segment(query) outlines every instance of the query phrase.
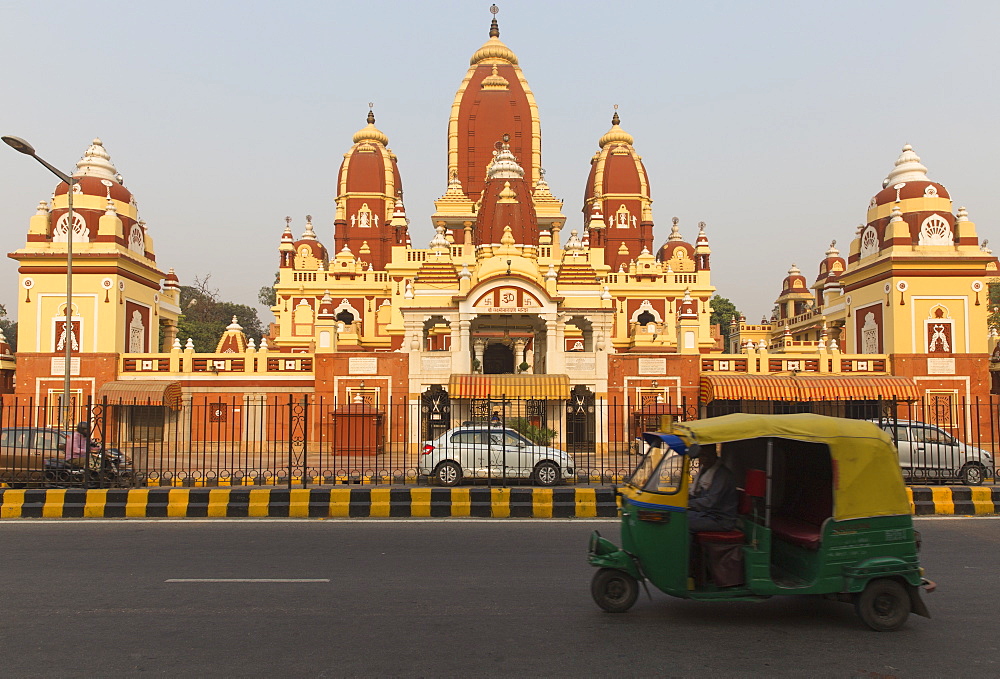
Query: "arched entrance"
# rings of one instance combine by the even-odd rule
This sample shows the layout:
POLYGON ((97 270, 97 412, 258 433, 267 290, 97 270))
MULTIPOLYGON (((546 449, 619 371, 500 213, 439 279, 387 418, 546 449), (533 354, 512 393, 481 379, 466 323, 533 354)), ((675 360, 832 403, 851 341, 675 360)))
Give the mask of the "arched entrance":
POLYGON ((483 354, 483 374, 512 374, 515 372, 513 348, 502 343, 490 343, 486 348, 483 354))

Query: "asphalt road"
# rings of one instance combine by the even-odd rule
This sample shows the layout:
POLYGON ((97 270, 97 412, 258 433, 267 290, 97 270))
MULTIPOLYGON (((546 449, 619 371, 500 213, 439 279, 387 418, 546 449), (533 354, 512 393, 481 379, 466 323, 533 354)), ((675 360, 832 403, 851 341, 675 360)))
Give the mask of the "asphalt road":
POLYGON ((1000 519, 918 520, 924 536, 923 564, 940 589, 926 598, 934 619, 912 617, 903 631, 879 634, 864 628, 849 605, 810 598, 775 598, 759 603, 702 603, 682 601, 655 591, 624 616, 602 613, 591 600, 588 587, 593 570, 585 561, 587 536, 595 526, 607 536, 618 536, 615 522, 501 520, 243 521, 0 521, 0 677, 228 676, 427 676, 627 676, 992 677, 1000 674, 1000 629, 995 612, 1000 593, 1000 519), (220 579, 269 580, 252 582, 191 581, 220 579))

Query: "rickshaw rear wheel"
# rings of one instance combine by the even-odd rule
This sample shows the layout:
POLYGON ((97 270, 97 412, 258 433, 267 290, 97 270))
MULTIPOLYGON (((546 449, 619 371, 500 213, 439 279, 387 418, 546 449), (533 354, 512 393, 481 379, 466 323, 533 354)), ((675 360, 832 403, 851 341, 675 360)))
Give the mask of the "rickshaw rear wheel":
POLYGON ((638 596, 639 590, 638 582, 629 574, 619 570, 610 568, 602 568, 595 573, 591 585, 591 591, 593 599, 603 610, 613 613, 623 613, 629 610, 634 604, 638 596))
POLYGON ((862 593, 858 595, 855 601, 855 610, 864 623, 874 630, 879 631, 894 631, 900 628, 907 620, 910 612, 911 604, 909 594, 904 586, 896 580, 882 578, 870 581, 862 593))

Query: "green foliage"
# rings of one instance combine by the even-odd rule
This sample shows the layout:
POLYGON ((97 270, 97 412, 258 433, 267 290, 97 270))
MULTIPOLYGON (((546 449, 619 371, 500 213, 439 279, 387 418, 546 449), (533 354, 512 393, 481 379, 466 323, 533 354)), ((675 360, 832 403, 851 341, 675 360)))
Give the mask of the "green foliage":
POLYGON ((261 287, 258 292, 258 300, 261 305, 269 308, 275 306, 277 300, 275 287, 279 281, 279 272, 276 271, 273 284, 269 286, 267 285, 261 287))
POLYGON ((530 441, 538 445, 549 446, 557 435, 556 431, 551 429, 534 425, 527 419, 518 417, 507 419, 506 426, 517 431, 530 441))
POLYGON ((723 337, 729 334, 729 325, 734 317, 739 318, 739 312, 734 304, 728 299, 716 294, 711 298, 710 303, 713 310, 710 319, 710 324, 718 324, 723 337))
POLYGON ((0 303, 0 328, 7 340, 12 352, 16 352, 17 346, 17 322, 7 318, 7 312, 5 306, 0 303))
POLYGON ((235 316, 247 337, 259 341, 264 332, 256 310, 250 306, 219 300, 217 291, 208 287, 210 274, 200 279, 196 277, 194 286, 181 286, 181 302, 182 314, 178 323, 178 337, 183 345, 189 337, 193 340, 195 352, 213 352, 226 328, 235 316))
POLYGON ((988 318, 988 327, 1000 331, 1000 279, 993 279, 988 282, 989 313, 988 318))

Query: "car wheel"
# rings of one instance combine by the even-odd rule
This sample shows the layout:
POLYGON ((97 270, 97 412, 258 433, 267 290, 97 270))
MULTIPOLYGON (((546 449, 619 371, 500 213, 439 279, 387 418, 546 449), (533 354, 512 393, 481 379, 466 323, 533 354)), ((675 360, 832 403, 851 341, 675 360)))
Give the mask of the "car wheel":
POLYGON ((458 464, 450 461, 447 461, 440 464, 435 470, 434 475, 440 485, 451 487, 456 486, 461 482, 463 475, 462 471, 458 464))
POLYGON ((636 601, 639 591, 638 582, 630 575, 622 571, 610 568, 602 568, 595 573, 591 585, 591 593, 594 600, 603 610, 612 613, 623 613, 629 610, 636 601))
POLYGON ((557 485, 560 479, 560 470, 558 466, 551 462, 545 461, 538 464, 534 469, 533 476, 535 483, 540 486, 552 486, 557 485))
POLYGON ((983 467, 975 463, 968 463, 960 470, 960 479, 964 485, 973 486, 977 486, 982 484, 984 480, 984 472, 983 467))
POLYGON ((879 631, 894 631, 900 628, 906 621, 910 613, 911 603, 909 595, 905 587, 899 581, 883 578, 870 581, 864 590, 855 600, 855 610, 864 623, 874 630, 879 631))

